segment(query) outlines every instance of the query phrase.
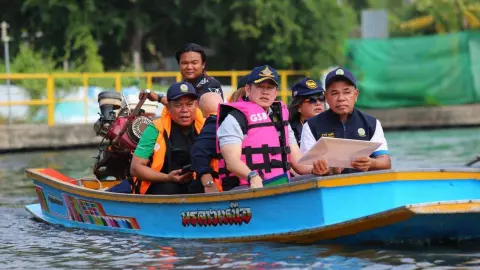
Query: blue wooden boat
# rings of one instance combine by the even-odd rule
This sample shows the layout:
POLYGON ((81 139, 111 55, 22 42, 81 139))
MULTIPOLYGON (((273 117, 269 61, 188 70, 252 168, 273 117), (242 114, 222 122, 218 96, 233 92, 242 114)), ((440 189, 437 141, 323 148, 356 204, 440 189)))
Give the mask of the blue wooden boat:
POLYGON ((164 238, 202 239, 225 242, 248 241, 262 241, 304 243, 400 243, 406 241, 475 239, 480 237, 480 170, 431 170, 370 172, 350 175, 314 178, 282 185, 254 190, 243 190, 220 193, 174 196, 118 194, 101 191, 116 182, 71 178, 51 169, 27 169, 27 175, 34 183, 39 203, 25 206, 27 210, 40 220, 69 227, 130 233, 164 238))

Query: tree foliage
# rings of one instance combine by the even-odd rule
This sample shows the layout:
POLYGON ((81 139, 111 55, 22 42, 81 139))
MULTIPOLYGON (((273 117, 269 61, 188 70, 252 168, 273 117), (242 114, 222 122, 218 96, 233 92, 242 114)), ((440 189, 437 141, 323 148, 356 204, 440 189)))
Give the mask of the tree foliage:
POLYGON ((133 67, 133 55, 138 54, 144 63, 154 63, 155 69, 165 69, 164 58, 172 55, 181 44, 187 42, 196 42, 206 47, 213 56, 209 57, 209 67, 215 69, 248 69, 265 61, 279 68, 321 68, 342 62, 342 50, 344 42, 355 23, 355 15, 348 5, 339 6, 336 1, 326 0, 280 0, 276 1, 260 0, 229 1, 213 0, 167 0, 159 2, 152 0, 37 0, 13 1, 2 0, 0 4, 0 14, 8 19, 12 25, 11 32, 15 39, 12 51, 16 53, 20 42, 27 42, 44 55, 50 54, 54 59, 56 67, 81 72, 87 71, 96 72, 133 67), (16 14, 16 16, 7 16, 4 11, 16 14))

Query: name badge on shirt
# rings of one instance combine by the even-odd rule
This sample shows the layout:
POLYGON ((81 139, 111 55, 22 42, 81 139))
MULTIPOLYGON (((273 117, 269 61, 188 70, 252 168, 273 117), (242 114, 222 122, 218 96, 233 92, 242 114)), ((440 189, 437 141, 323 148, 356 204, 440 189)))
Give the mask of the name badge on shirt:
POLYGON ((322 132, 321 137, 328 137, 335 138, 335 137, 334 133, 323 133, 322 132))

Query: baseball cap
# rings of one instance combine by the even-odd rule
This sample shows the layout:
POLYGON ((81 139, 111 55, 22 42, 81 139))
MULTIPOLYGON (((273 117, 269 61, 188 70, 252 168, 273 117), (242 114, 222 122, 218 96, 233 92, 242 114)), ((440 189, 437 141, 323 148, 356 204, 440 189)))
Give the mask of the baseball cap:
POLYGON ((179 82, 173 84, 168 88, 167 93, 167 101, 174 100, 187 95, 194 97, 196 100, 197 96, 195 89, 192 84, 191 84, 187 82, 179 82))
POLYGON ((292 97, 303 96, 309 96, 317 94, 319 94, 323 95, 324 91, 325 91, 319 82, 309 78, 304 78, 295 84, 292 88, 292 97))
POLYGON ((248 75, 245 76, 241 78, 240 79, 237 84, 237 90, 243 87, 245 87, 246 84, 248 84, 248 75))
POLYGON ((207 61, 206 60, 206 55, 204 49, 199 45, 195 43, 186 43, 180 48, 176 51, 175 56, 177 63, 179 63, 181 55, 186 52, 195 52, 200 53, 203 62, 207 61))
POLYGON ((262 82, 266 80, 271 80, 277 85, 279 85, 279 76, 277 71, 271 67, 267 65, 262 65, 264 66, 255 67, 252 71, 248 76, 247 82, 248 84, 253 83, 257 84, 262 82))
POLYGON ((341 68, 337 68, 328 73, 325 79, 325 85, 326 89, 333 81, 340 79, 344 79, 348 81, 356 87, 357 84, 354 75, 349 71, 345 69, 341 68))

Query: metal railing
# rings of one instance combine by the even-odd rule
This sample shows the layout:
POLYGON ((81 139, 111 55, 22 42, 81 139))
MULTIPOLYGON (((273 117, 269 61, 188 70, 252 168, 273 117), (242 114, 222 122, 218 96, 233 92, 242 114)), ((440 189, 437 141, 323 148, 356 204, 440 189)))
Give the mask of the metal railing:
MULTIPOLYGON (((88 120, 88 104, 89 100, 88 95, 89 79, 114 79, 114 89, 119 92, 122 90, 122 78, 145 78, 146 89, 152 89, 153 83, 153 78, 174 78, 177 82, 182 80, 181 72, 145 72, 141 73, 129 72, 106 72, 104 73, 45 73, 41 74, 31 73, 22 73, 0 74, 0 80, 5 80, 10 79, 14 85, 15 80, 36 79, 45 79, 46 99, 35 99, 20 101, 14 101, 0 102, 0 107, 5 106, 17 106, 22 105, 26 106, 43 105, 47 105, 47 122, 49 126, 55 125, 55 104, 59 102, 83 102, 84 106, 85 122, 88 120), (55 92, 55 79, 81 79, 84 92, 84 99, 56 99, 55 92)), ((288 76, 309 76, 309 71, 279 70, 281 82, 279 96, 283 102, 287 103, 289 94, 288 91, 288 76)), ((230 77, 232 90, 236 89, 239 77, 247 75, 251 71, 208 71, 208 75, 218 78, 221 77, 230 77)))

